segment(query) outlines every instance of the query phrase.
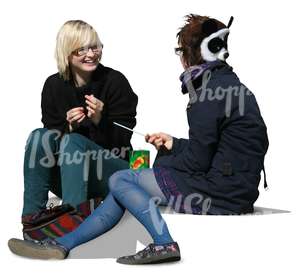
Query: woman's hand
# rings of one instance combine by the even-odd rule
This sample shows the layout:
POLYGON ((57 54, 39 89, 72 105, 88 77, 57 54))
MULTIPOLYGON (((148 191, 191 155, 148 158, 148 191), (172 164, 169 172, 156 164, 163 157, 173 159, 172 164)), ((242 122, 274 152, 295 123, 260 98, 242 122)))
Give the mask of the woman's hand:
POLYGON ((66 115, 67 116, 66 119, 67 120, 69 124, 69 128, 70 132, 74 130, 73 129, 77 127, 81 121, 85 118, 84 109, 83 107, 77 107, 68 111, 66 115))
POLYGON ((87 115, 92 121, 97 126, 101 119, 101 113, 103 109, 104 105, 104 103, 100 100, 94 97, 94 95, 85 95, 87 107, 86 107, 88 111, 87 115))
POLYGON ((145 141, 155 146, 156 149, 159 150, 163 144, 168 150, 171 150, 173 145, 173 137, 167 134, 161 132, 159 133, 151 134, 147 134, 145 137, 145 141))

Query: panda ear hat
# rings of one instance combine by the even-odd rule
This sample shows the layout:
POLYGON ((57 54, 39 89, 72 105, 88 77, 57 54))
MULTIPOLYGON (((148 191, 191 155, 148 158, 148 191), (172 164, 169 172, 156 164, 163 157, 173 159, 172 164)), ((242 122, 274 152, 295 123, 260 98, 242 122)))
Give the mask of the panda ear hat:
POLYGON ((227 27, 219 29, 215 19, 209 19, 204 22, 202 26, 202 32, 205 38, 202 41, 200 45, 201 55, 204 61, 213 61, 220 60, 225 61, 229 56, 227 45, 227 41, 229 33, 229 28, 232 24, 234 17, 233 19, 232 15, 227 26, 227 27))

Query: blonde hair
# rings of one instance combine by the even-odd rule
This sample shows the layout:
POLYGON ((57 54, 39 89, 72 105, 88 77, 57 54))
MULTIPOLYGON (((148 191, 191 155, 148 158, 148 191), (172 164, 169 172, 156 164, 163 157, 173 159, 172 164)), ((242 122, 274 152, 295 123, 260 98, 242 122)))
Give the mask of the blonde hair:
POLYGON ((65 80, 70 80, 71 76, 69 61, 69 57, 73 51, 81 47, 89 45, 94 45, 103 46, 99 38, 97 33, 92 26, 85 22, 80 20, 71 20, 64 23, 57 35, 56 42, 55 57, 59 73, 65 80))

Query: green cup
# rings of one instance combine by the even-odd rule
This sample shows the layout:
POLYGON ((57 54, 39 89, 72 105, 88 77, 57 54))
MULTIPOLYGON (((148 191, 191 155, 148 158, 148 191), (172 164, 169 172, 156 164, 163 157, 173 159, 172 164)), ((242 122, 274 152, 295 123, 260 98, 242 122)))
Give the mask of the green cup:
POLYGON ((129 160, 130 168, 134 170, 149 168, 150 162, 150 151, 148 150, 132 150, 134 151, 130 151, 129 160))

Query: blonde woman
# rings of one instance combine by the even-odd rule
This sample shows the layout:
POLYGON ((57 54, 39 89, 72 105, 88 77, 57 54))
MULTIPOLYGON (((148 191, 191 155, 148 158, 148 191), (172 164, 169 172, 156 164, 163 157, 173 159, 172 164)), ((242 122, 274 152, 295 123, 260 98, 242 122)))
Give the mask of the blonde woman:
POLYGON ((43 128, 34 130, 30 135, 27 141, 24 163, 24 204, 22 216, 24 221, 45 208, 48 198, 48 192, 51 191, 62 198, 63 202, 75 206, 92 197, 105 197, 108 191, 107 182, 110 175, 116 171, 128 168, 128 151, 132 149, 130 142, 131 133, 113 125, 113 120, 132 128, 136 125, 135 115, 138 98, 131 88, 129 83, 123 74, 111 68, 103 66, 100 62, 103 51, 103 46, 94 28, 85 22, 78 20, 72 20, 66 22, 58 32, 55 55, 59 72, 47 78, 43 87, 41 104, 43 128), (113 154, 104 153, 111 150, 113 154))

